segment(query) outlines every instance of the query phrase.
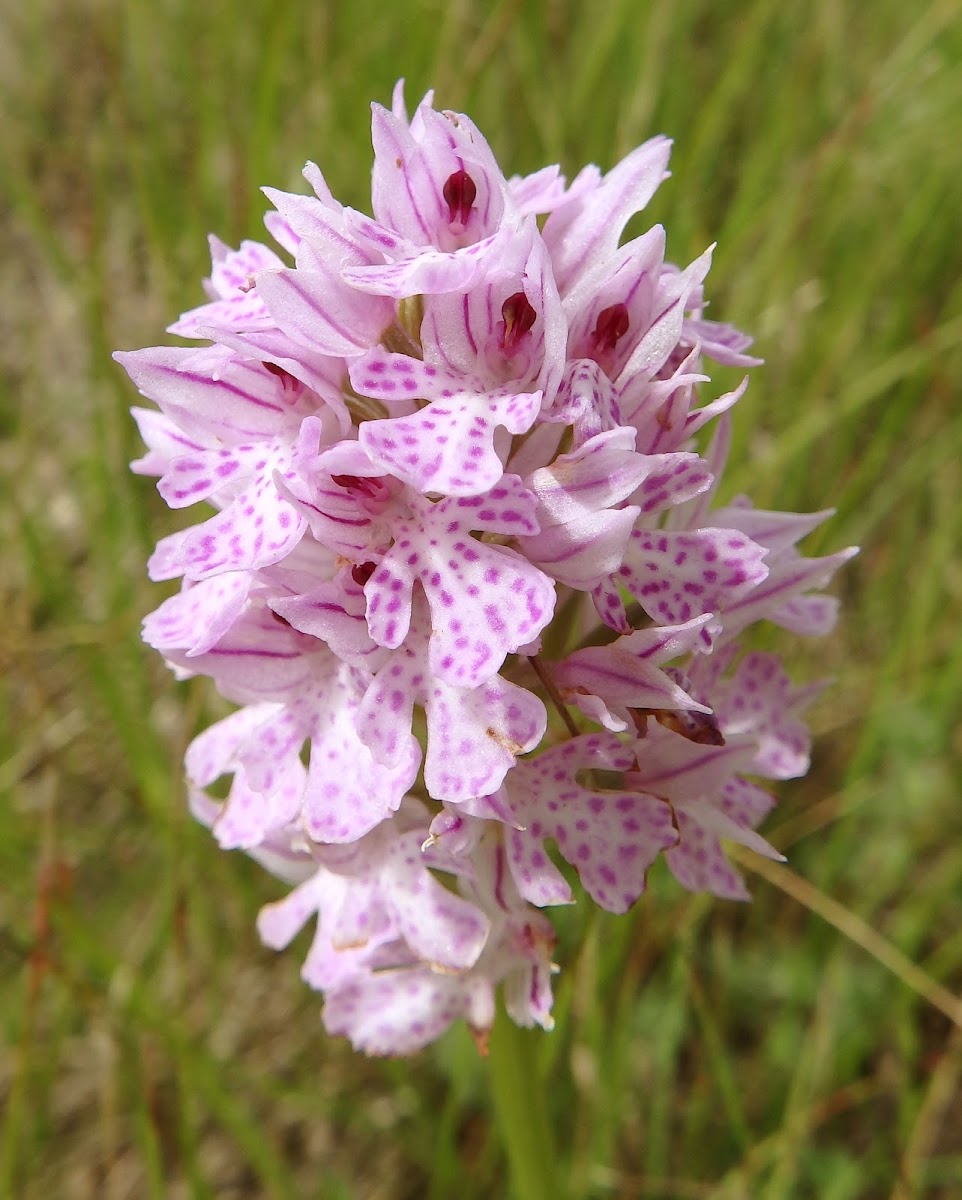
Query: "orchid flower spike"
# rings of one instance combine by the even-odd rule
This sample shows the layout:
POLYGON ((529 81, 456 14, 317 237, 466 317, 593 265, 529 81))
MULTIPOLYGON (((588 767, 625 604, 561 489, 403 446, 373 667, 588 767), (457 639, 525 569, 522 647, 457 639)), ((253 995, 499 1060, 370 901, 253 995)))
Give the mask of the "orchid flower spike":
POLYGON ((247 240, 235 251, 213 236, 208 298, 169 327, 189 343, 115 354, 151 407, 133 409, 148 451, 133 468, 153 477, 170 507, 208 506, 194 523, 161 540, 148 565, 154 580, 181 579, 181 590, 146 619, 143 635, 180 676, 207 675, 237 710, 198 735, 185 756, 190 806, 222 846, 249 852, 292 890, 262 911, 257 926, 269 947, 284 947, 305 922, 317 921, 303 977, 324 994, 325 1027, 370 1054, 412 1054, 462 1018, 484 1047, 499 989, 513 1021, 550 1029, 554 935, 544 910, 579 896, 620 914, 637 902, 660 859, 683 887, 741 900, 746 888, 723 852, 727 840, 779 857, 756 830, 775 800, 762 783, 805 773, 810 739, 799 714, 816 689, 793 686, 776 656, 740 650, 746 628, 764 619, 805 637, 829 630, 837 605, 821 591, 854 550, 806 559, 795 544, 828 515, 761 512, 744 499, 715 507, 733 407, 746 387, 708 399, 707 360, 749 368, 749 337, 703 317, 710 248, 682 269, 667 262, 660 225, 623 244, 623 231, 666 177, 671 143, 656 136, 606 173, 589 165, 569 185, 556 167, 507 179, 483 135, 465 115, 436 110, 429 94, 409 118, 399 84, 390 111, 374 105, 371 215, 338 204, 313 163, 304 170, 311 196, 266 189, 273 208, 264 221, 276 248, 247 240), (227 776, 226 800, 210 790, 227 776))

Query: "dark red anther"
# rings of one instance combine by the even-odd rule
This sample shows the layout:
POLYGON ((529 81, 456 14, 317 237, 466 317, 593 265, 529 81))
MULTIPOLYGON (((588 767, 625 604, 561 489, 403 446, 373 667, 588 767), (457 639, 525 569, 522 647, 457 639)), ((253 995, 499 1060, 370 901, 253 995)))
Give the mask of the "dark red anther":
POLYGON ((285 369, 274 363, 265 361, 262 364, 268 372, 280 379, 284 391, 286 392, 289 386, 297 387, 299 381, 285 369))
POLYGON ((332 481, 339 486, 349 490, 358 492, 371 499, 377 498, 383 490, 383 485, 379 478, 362 477, 348 474, 336 474, 331 476, 332 481))
POLYGON ((510 356, 517 352, 524 337, 531 329, 537 317, 537 313, 523 292, 518 291, 505 300, 502 306, 503 327, 500 340, 501 348, 506 355, 510 356))
POLYGON ((599 313, 592 337, 596 350, 600 352, 613 350, 616 344, 629 328, 629 316, 627 306, 623 303, 617 303, 606 308, 599 313))
POLYGON ((363 588, 366 584, 376 569, 376 563, 368 561, 362 564, 357 564, 352 567, 351 574, 354 581, 359 587, 363 588))
POLYGON ((467 172, 461 169, 449 176, 443 187, 442 193, 444 200, 448 206, 450 224, 466 225, 477 194, 477 189, 473 180, 467 172))

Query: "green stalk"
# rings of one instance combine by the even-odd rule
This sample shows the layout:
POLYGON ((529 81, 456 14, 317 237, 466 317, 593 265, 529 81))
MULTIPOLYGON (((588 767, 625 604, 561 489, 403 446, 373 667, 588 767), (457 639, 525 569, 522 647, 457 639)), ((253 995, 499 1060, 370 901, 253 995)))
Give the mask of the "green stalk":
POLYGON ((496 1120, 509 1164, 513 1200, 559 1200, 562 1195, 557 1180, 557 1161, 545 1104, 546 1090, 539 1071, 535 1053, 536 1041, 535 1035, 516 1026, 503 1011, 499 1011, 491 1039, 489 1061, 492 1094, 496 1120))

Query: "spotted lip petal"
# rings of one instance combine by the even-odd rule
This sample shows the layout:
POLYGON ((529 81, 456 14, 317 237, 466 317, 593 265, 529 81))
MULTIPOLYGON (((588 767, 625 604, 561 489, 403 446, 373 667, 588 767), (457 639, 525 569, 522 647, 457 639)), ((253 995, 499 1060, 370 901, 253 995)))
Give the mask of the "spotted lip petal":
POLYGON ((305 968, 305 977, 316 987, 336 987, 365 977, 370 970, 422 962, 444 972, 465 972, 475 964, 485 945, 491 922, 473 903, 449 891, 429 873, 419 850, 427 825, 406 830, 396 817, 364 836, 347 862, 320 866, 315 874, 284 900, 262 910, 258 924, 263 940, 276 948, 284 946, 316 911, 321 916, 305 968))
POLYGON ((679 834, 678 845, 667 850, 666 861, 681 884, 694 890, 708 890, 727 899, 748 899, 744 883, 725 858, 719 839, 734 840, 776 860, 783 857, 753 830, 774 803, 770 794, 741 777, 744 771, 752 771, 757 743, 750 732, 727 737, 724 745, 698 745, 660 728, 650 731, 639 749, 638 769, 625 775, 626 783, 669 800, 676 815, 679 834))
POLYGON ((434 504, 415 497, 409 518, 392 525, 394 544, 381 560, 365 587, 368 628, 375 642, 393 649, 400 645, 409 630, 415 582, 420 583, 430 610, 429 669, 436 679, 462 687, 479 687, 500 669, 507 654, 534 640, 551 618, 554 606, 554 583, 518 552, 471 538, 471 530, 518 532, 536 528, 534 499, 516 477, 505 475, 497 487, 482 497, 443 500, 434 504))
POLYGON ((610 912, 625 912, 645 889, 647 871, 660 852, 677 842, 670 807, 657 799, 638 791, 583 786, 578 779, 579 772, 595 770, 623 771, 634 764, 634 754, 610 733, 599 733, 573 739, 516 768, 505 785, 513 810, 524 823, 524 830, 514 830, 508 835, 511 870, 521 895, 537 905, 569 902, 571 897, 563 880, 544 849, 544 839, 553 838, 561 855, 577 869, 583 885, 595 901, 610 912))
POLYGON ((485 888, 475 888, 491 923, 488 939, 476 964, 465 972, 441 974, 417 962, 406 961, 398 951, 376 971, 358 971, 327 992, 323 1019, 328 1032, 347 1035, 357 1047, 376 1055, 413 1053, 437 1037, 456 1019, 464 1019, 482 1045, 495 1020, 495 987, 503 981, 506 1009, 518 1025, 551 1028, 551 954, 556 938, 542 915, 527 906, 510 886, 500 847, 493 850, 485 846, 478 857, 494 862, 493 870, 484 863, 485 888))
POLYGON ((723 731, 732 734, 753 733, 760 741, 751 772, 772 779, 794 778, 805 774, 809 766, 811 737, 806 725, 796 716, 814 697, 822 686, 794 688, 778 657, 755 651, 745 656, 732 677, 718 686, 714 693, 723 731))
MULTIPOLYGON (((260 664, 243 654, 244 644, 237 638, 224 640, 203 665, 229 687, 232 679, 249 688, 252 669, 260 674, 259 689, 273 701, 246 708, 201 735, 188 754, 188 766, 195 786, 205 787, 222 774, 235 773, 235 786, 216 827, 222 844, 248 848, 296 821, 312 840, 335 844, 355 841, 394 812, 415 780, 421 760, 420 746, 410 734, 401 741, 395 763, 387 765, 376 762, 357 735, 356 715, 368 681, 324 647, 287 629, 276 628, 271 641, 261 638, 260 650, 267 660, 260 664), (306 773, 298 756, 307 740, 312 745, 306 773)), ((252 636, 260 627, 252 621, 252 636)))
MULTIPOLYGON (((288 557, 306 531, 307 522, 280 493, 275 484, 275 474, 290 475, 290 448, 281 444, 268 448, 244 449, 244 454, 229 454, 222 461, 240 474, 246 464, 250 467, 250 475, 243 488, 223 511, 194 528, 161 539, 147 566, 154 581, 182 576, 192 580, 202 580, 223 572, 256 571, 288 557)), ((198 456, 171 464, 178 481, 172 481, 167 490, 186 492, 186 502, 193 498, 203 498, 210 480, 204 469, 207 463, 198 456), (181 485, 181 478, 193 481, 181 485)))
POLYGON ((144 620, 143 637, 147 644, 162 652, 169 649, 183 649, 188 657, 200 655, 212 648, 235 625, 246 604, 254 580, 246 571, 212 576, 202 581, 186 581, 181 592, 170 598, 144 620))
MULTIPOLYGON (((717 631, 726 611, 760 585, 770 573, 765 561, 765 549, 736 531, 709 528, 686 532, 635 530, 630 537, 624 561, 617 573, 616 580, 629 590, 652 620, 665 625, 680 624, 707 613, 713 614, 714 622, 703 630, 704 650, 709 649, 711 634, 717 631)), ((611 610, 604 609, 596 595, 596 606, 602 619, 623 633, 628 631, 611 610)))
POLYGON ((425 702, 428 724, 428 746, 425 762, 425 783, 432 798, 453 802, 495 792, 520 756, 536 748, 543 738, 547 725, 546 711, 541 701, 527 690, 495 675, 480 687, 471 689, 452 688, 439 682, 435 684, 425 702))
POLYGON ((744 780, 733 778, 720 787, 718 804, 679 803, 676 807, 679 835, 678 845, 667 850, 665 858, 678 883, 692 891, 709 891, 723 899, 746 900, 750 898, 744 883, 725 857, 719 838, 723 838, 744 844, 767 857, 781 859, 779 854, 754 832, 754 826, 762 820, 775 802, 772 796, 744 780))
POLYGON ((513 434, 526 432, 534 422, 541 407, 542 392, 522 393, 503 390, 482 394, 471 392, 454 393, 448 400, 436 402, 408 417, 364 422, 360 432, 361 442, 374 460, 388 473, 393 474, 420 492, 460 496, 476 495, 497 485, 505 469, 495 443, 497 431, 503 427, 513 434))

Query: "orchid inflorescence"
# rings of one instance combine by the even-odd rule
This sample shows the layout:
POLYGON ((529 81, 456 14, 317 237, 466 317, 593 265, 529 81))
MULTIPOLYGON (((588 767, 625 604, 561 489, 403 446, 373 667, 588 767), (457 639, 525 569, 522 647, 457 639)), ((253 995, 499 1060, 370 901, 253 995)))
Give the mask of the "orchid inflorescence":
POLYGON ((729 444, 729 412, 746 385, 703 403, 704 359, 747 368, 749 337, 703 316, 710 249, 683 270, 667 263, 661 225, 620 246, 625 227, 666 177, 670 142, 656 136, 604 174, 589 165, 567 186, 557 167, 506 180, 484 138, 465 115, 436 111, 428 94, 409 121, 399 84, 391 111, 373 106, 373 218, 337 203, 315 165, 304 168, 314 197, 265 189, 274 206, 264 223, 293 266, 258 241, 231 250, 213 236, 209 302, 184 314, 168 331, 206 346, 149 348, 115 355, 156 410, 133 410, 149 452, 135 464, 174 509, 207 500, 215 515, 160 542, 148 565, 153 580, 183 579, 181 590, 145 620, 144 635, 181 677, 206 674, 238 709, 196 737, 186 756, 191 808, 224 848, 244 848, 294 890, 259 914, 261 938, 277 949, 318 916, 303 977, 325 994, 324 1025, 371 1054, 414 1053, 463 1017, 483 1046, 499 987, 514 1022, 551 1028, 554 932, 542 909, 573 902, 573 875, 598 906, 621 914, 637 901, 659 856, 685 888, 743 899, 746 889, 722 851, 722 838, 779 857, 755 830, 774 800, 754 779, 786 779, 806 772, 810 737, 798 715, 818 687, 793 687, 776 655, 738 650, 742 631, 763 619, 808 637, 831 629, 837 602, 818 592, 853 551, 806 559, 795 544, 827 516, 760 511, 744 498, 712 507, 729 444), (715 431, 701 456, 693 439, 713 420, 715 431), (224 802, 209 791, 224 775, 233 777, 224 802))

